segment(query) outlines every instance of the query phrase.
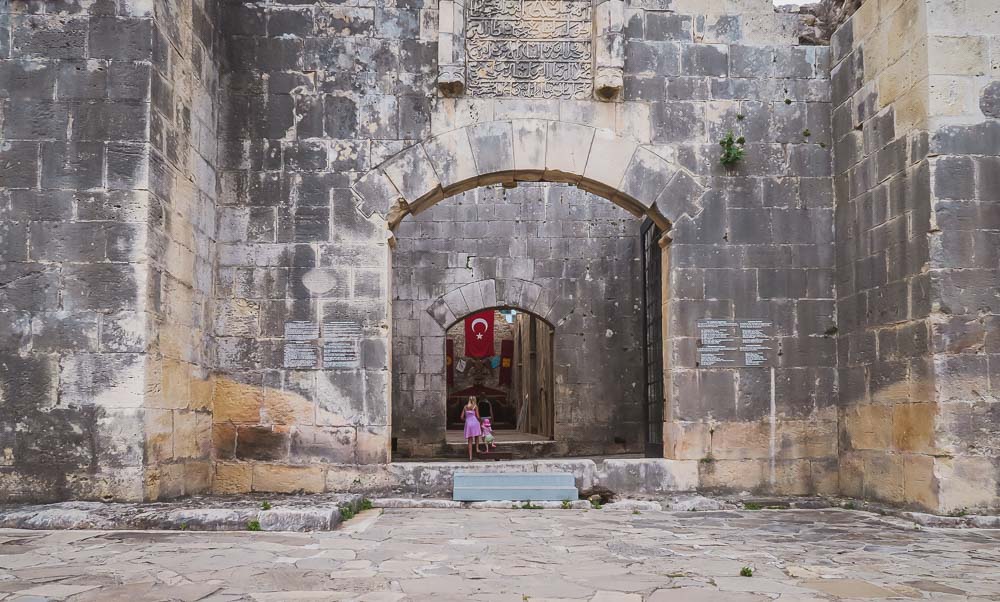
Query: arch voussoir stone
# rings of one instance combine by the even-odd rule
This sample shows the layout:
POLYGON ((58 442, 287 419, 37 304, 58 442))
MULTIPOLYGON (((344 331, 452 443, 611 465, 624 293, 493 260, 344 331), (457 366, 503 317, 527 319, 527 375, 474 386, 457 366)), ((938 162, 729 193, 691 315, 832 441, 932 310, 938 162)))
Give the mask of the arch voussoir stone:
POLYGON ((423 144, 416 144, 404 150, 397 154, 384 165, 383 171, 402 196, 412 213, 416 213, 444 198, 443 192, 436 172, 424 149, 423 144))
POLYGON ((532 281, 515 278, 499 278, 476 281, 459 286, 430 302, 426 309, 427 314, 445 331, 460 319, 476 312, 499 307, 509 307, 532 313, 554 325, 558 324, 569 315, 575 307, 575 302, 571 299, 560 299, 553 290, 532 281))
POLYGON ((655 202, 655 206, 659 211, 670 223, 674 223, 684 215, 695 216, 701 211, 701 200, 705 191, 704 187, 685 171, 677 171, 655 202))
POLYGON ((353 187, 354 194, 358 201, 357 206, 364 215, 369 218, 375 213, 386 215, 401 200, 402 196, 391 181, 381 169, 374 169, 367 173, 356 182, 353 187))
POLYGON ((472 148, 466 128, 459 128, 431 138, 423 143, 424 149, 436 173, 442 189, 447 194, 454 194, 461 191, 462 186, 471 187, 467 183, 476 179, 479 175, 473 154, 472 148))
POLYGON ((449 310, 454 315, 456 319, 471 313, 470 309, 460 288, 455 288, 444 295, 441 299, 446 303, 449 310))
POLYGON ((565 122, 549 121, 547 129, 544 178, 546 181, 576 183, 583 177, 596 131, 594 127, 565 122))
POLYGON ((478 172, 481 185, 503 181, 502 177, 493 181, 489 178, 514 172, 514 152, 515 144, 512 123, 508 121, 493 121, 480 123, 467 127, 469 138, 478 172))
POLYGON ((426 310, 442 329, 446 329, 451 324, 455 322, 458 318, 453 312, 443 297, 438 297, 426 310))
POLYGON ((444 198, 480 186, 498 183, 513 184, 519 181, 541 181, 566 182, 608 199, 637 216, 648 216, 665 229, 684 215, 695 216, 701 209, 702 186, 689 171, 670 162, 653 149, 612 131, 574 122, 533 118, 517 118, 475 123, 442 133, 405 149, 359 179, 354 186, 359 208, 368 218, 374 213, 385 214, 391 229, 409 213, 418 213, 444 198))
POLYGON ((484 303, 481 286, 478 281, 464 285, 460 289, 471 313, 478 309, 482 309, 486 307, 484 303))
POLYGON ((621 193, 642 206, 643 210, 649 210, 668 184, 675 172, 674 167, 663 158, 644 147, 640 147, 635 152, 625 172, 618 188, 621 193))

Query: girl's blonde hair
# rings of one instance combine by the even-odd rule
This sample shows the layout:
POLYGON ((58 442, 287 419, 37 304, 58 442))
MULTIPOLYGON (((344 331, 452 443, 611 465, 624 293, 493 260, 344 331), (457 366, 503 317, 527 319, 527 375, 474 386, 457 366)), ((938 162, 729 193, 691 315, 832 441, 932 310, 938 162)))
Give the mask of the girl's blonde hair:
POLYGON ((469 396, 468 399, 466 407, 476 407, 478 404, 476 396, 469 396))

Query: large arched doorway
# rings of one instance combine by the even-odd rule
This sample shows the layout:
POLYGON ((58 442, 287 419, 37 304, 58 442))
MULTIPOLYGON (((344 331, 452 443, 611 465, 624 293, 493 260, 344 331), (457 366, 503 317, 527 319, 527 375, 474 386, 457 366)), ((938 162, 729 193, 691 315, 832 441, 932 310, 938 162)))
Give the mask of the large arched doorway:
MULTIPOLYGON (((508 305, 525 308, 560 328, 563 321, 581 330, 575 345, 555 346, 555 455, 609 455, 619 453, 642 453, 651 428, 644 423, 650 414, 642 401, 650 389, 643 371, 650 363, 643 360, 643 285, 639 218, 646 218, 665 234, 677 220, 694 216, 700 211, 703 189, 694 176, 670 158, 669 149, 650 146, 611 131, 584 124, 540 119, 513 119, 473 123, 439 134, 403 150, 357 180, 353 188, 361 214, 383 216, 390 231, 391 260, 392 382, 390 398, 393 458, 426 457, 445 452, 444 329, 474 309, 508 305), (618 246, 600 251, 568 249, 580 259, 595 258, 606 263, 585 271, 580 279, 551 273, 540 283, 534 273, 525 273, 526 257, 518 252, 494 253, 492 271, 476 270, 483 253, 449 254, 444 265, 413 258, 443 251, 433 247, 444 226, 425 216, 438 209, 463 211, 441 200, 471 191, 516 191, 542 181, 588 195, 583 207, 603 207, 620 211, 630 225, 618 246), (581 381, 560 383, 560 348, 568 355, 565 365, 585 373, 587 367, 607 365, 609 358, 626 358, 615 374, 603 377, 593 369, 581 381), (627 292, 633 298, 616 302, 599 293, 602 303, 576 308, 593 296, 579 288, 597 273, 616 279, 602 291, 627 292), (437 273, 414 279, 399 272, 412 267, 437 269, 437 273), (559 398, 583 400, 574 409, 559 413, 559 398), (628 326, 606 327, 611 317, 628 319, 628 326), (415 238, 418 254, 408 252, 404 241, 415 238), (629 270, 606 262, 629 260, 629 270), (586 403, 597 398, 612 401, 604 404, 586 403), (603 325, 600 338, 593 330, 603 325)), ((468 224, 468 237, 478 245, 498 245, 478 218, 478 212, 509 211, 503 203, 486 203, 476 208, 476 221, 468 224)), ((593 220, 588 216, 557 215, 546 221, 545 229, 590 228, 593 220)), ((652 402, 663 406, 667 388, 660 387, 661 398, 652 402)))
POLYGON ((465 192, 403 220, 396 229, 393 254, 393 385, 392 420, 396 459, 461 457, 465 451, 461 434, 448 429, 456 426, 456 391, 487 396, 497 413, 512 407, 519 413, 502 422, 504 433, 500 447, 520 458, 622 455, 643 453, 642 268, 639 218, 590 193, 565 184, 532 182, 509 189, 496 184, 465 192), (498 325, 490 349, 467 354, 462 337, 479 315, 498 325), (523 368, 502 382, 503 343, 521 348, 505 358, 523 368), (514 309, 510 324, 497 310, 514 309), (462 376, 477 367, 479 378, 462 376), (534 363, 541 357, 550 361, 551 367, 534 363), (484 368, 483 361, 492 361, 497 368, 484 368))

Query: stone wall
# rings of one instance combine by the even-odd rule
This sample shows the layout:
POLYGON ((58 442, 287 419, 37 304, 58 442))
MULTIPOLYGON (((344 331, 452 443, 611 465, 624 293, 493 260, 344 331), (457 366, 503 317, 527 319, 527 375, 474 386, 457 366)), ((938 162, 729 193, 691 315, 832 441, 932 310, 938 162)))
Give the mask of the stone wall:
POLYGON ((925 127, 927 86, 926 47, 920 33, 927 23, 923 1, 911 0, 900 3, 867 2, 835 35, 832 46, 835 64, 833 71, 837 233, 838 247, 839 346, 841 381, 841 489, 850 495, 899 502, 919 496, 929 474, 926 464, 932 436, 934 388, 927 317, 931 310, 928 273, 929 181, 925 127))
POLYGON ((0 7, 0 272, 0 444, 0 490, 4 499, 143 498, 144 433, 143 428, 146 286, 148 280, 146 230, 150 202, 146 171, 148 144, 152 12, 148 5, 4 2, 0 7))
POLYGON ((4 252, 2 305, 4 358, 2 368, 3 488, 7 499, 158 498, 206 490, 209 483, 210 399, 207 301, 211 283, 215 213, 215 133, 218 116, 218 39, 214 3, 186 5, 164 2, 112 5, 7 3, 0 11, 0 96, 4 97, 2 151, 6 170, 0 178, 4 252))
POLYGON ((405 144, 403 140, 425 135, 432 58, 430 40, 421 38, 421 14, 433 11, 414 8, 231 2, 223 6, 231 70, 225 79, 228 112, 222 142, 217 274, 214 304, 218 376, 214 385, 213 446, 216 465, 213 487, 216 492, 323 490, 329 463, 386 463, 389 454, 388 247, 384 220, 359 214, 349 188, 353 178, 405 144))
MULTIPOLYGON (((445 437, 444 331, 420 329, 420 314, 425 314, 436 299, 470 283, 508 279, 530 282, 560 298, 573 299, 573 310, 555 325, 555 441, 550 453, 557 455, 585 455, 641 451, 641 421, 642 384, 640 312, 641 284, 638 229, 640 221, 607 201, 568 185, 526 183, 510 190, 495 186, 464 193, 406 219, 397 227, 393 263, 393 431, 400 457, 439 455, 445 437)), ((515 307, 530 312, 532 307, 515 307)))
POLYGON ((837 485, 836 339, 831 161, 829 48, 794 45, 793 28, 775 29, 786 21, 772 22, 768 37, 754 31, 766 18, 684 16, 647 10, 634 13, 627 23, 625 106, 649 106, 652 140, 700 178, 707 188, 698 216, 679 219, 670 232, 668 299, 665 314, 670 385, 666 415, 666 457, 698 463, 702 487, 713 489, 750 489, 780 493, 835 492, 837 485), (765 367, 731 368, 701 366, 698 362, 696 321, 701 318, 757 319, 772 323, 774 353, 765 367), (730 132, 746 139, 745 158, 732 168, 719 164, 719 141, 730 132), (703 43, 690 43, 692 34, 703 43))
POLYGON ((1000 9, 995 2, 969 0, 951 3, 927 2, 928 128, 930 132, 930 228, 929 232, 931 305, 930 336, 933 352, 937 414, 933 418, 933 481, 938 486, 924 505, 943 512, 1000 506, 1000 352, 1000 304, 996 295, 1000 287, 1000 70, 1000 9))
POLYGON ((901 2, 867 2, 834 36, 834 109, 841 381, 841 490, 845 494, 945 511, 997 503, 997 418, 989 371, 997 279, 990 198, 1000 198, 991 187, 990 175, 997 148, 989 139, 996 124, 978 104, 989 104, 989 84, 996 76, 996 65, 990 63, 990 34, 1000 30, 995 12, 983 3, 937 3, 916 0, 901 2))
MULTIPOLYGON (((1000 135, 1000 17, 990 0, 866 0, 827 46, 797 46, 810 15, 775 12, 770 0, 671 0, 594 3, 595 100, 581 60, 569 95, 545 84, 512 98, 496 94, 497 78, 475 79, 476 91, 464 90, 465 47, 455 47, 461 2, 333 5, 321 2, 81 2, 0 4, 0 488, 7 499, 168 497, 196 492, 315 491, 338 487, 362 465, 388 463, 393 427, 430 446, 443 373, 443 329, 468 309, 510 304, 530 310, 556 324, 557 372, 616 362, 639 342, 635 235, 612 203, 670 229, 665 325, 669 378, 665 465, 706 489, 749 489, 779 493, 842 493, 945 511, 997 504, 998 458, 995 213, 1000 135), (723 368, 698 365, 698 318, 757 319, 772 323, 774 350, 765 367, 723 368), (746 139, 744 160, 729 168, 719 165, 719 142, 729 131, 746 139), (472 260, 451 247, 456 226, 478 247, 472 260), (510 218, 511 207, 559 207, 567 213, 510 218), (411 410, 391 421, 392 399, 411 410)), ((631 450, 638 433, 639 389, 583 373, 560 380, 556 400, 598 399, 555 413, 560 454, 631 450)))

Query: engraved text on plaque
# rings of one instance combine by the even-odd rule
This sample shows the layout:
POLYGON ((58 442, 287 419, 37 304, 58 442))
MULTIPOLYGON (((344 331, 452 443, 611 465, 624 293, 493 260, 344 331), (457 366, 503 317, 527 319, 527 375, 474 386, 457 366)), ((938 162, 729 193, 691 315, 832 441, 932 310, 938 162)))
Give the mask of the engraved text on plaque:
POLYGON ((591 97, 593 87, 591 2, 571 0, 469 0, 466 25, 466 45, 468 65, 468 90, 472 96, 583 99, 591 97))
POLYGON ((761 367, 772 365, 775 348, 773 342, 772 323, 759 320, 702 319, 697 321, 698 335, 698 366, 706 368, 761 367))

